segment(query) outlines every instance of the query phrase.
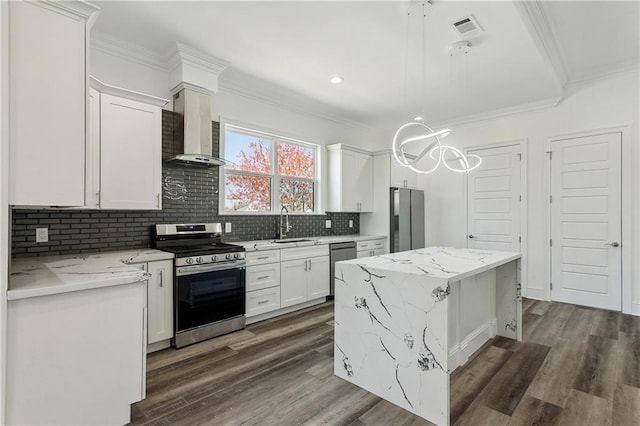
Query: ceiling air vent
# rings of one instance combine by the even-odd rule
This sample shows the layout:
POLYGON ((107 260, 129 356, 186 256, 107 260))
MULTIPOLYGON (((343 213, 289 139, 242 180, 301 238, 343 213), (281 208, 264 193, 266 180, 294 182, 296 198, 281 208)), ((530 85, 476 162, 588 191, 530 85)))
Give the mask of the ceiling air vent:
POLYGON ((461 36, 466 39, 474 37, 484 32, 472 14, 467 16, 456 20, 450 23, 455 31, 461 36))

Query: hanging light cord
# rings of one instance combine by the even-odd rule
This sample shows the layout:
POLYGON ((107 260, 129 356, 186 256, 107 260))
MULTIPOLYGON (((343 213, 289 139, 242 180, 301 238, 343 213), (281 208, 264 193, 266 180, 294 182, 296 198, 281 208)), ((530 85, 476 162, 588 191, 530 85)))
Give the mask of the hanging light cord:
POLYGON ((425 72, 426 68, 425 64, 426 60, 426 49, 425 24, 426 18, 425 1, 422 4, 422 65, 422 83, 421 104, 422 108, 421 115, 422 117, 426 117, 425 112, 425 106, 426 84, 426 77, 425 72))

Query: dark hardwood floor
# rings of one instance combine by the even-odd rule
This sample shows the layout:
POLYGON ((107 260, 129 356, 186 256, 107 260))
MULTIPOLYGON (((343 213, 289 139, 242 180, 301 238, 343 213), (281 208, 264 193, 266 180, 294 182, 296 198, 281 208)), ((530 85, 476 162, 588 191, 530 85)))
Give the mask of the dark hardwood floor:
MULTIPOLYGON (((274 425, 426 425, 431 424, 333 375, 333 303, 322 305, 249 326, 244 330, 178 350, 168 349, 148 355, 147 398, 132 407, 132 423, 159 425, 229 424, 274 425)), ((613 312, 564 304, 525 299, 523 303, 524 331, 523 342, 497 337, 489 342, 464 366, 452 374, 451 425, 638 425, 640 420, 640 318, 613 312)))

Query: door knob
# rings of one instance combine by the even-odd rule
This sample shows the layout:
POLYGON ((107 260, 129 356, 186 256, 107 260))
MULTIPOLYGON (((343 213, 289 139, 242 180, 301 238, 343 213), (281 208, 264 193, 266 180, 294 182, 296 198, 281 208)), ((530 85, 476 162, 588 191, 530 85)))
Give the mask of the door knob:
POLYGON ((470 239, 474 239, 476 237, 472 235, 468 235, 469 240, 470 239))
POLYGON ((609 245, 613 247, 618 247, 621 245, 617 242, 614 242, 610 243, 605 243, 605 245, 609 245))

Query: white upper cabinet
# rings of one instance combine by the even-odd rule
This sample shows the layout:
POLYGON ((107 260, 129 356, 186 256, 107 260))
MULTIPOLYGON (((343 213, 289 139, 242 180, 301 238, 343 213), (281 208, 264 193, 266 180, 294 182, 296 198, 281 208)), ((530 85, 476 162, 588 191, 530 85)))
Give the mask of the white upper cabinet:
POLYGON ((371 212, 373 208, 373 161, 371 153, 341 144, 327 145, 328 155, 328 168, 329 182, 327 211, 340 212, 371 212))
POLYGON ((87 62, 86 47, 88 43, 89 29, 98 9, 88 3, 76 1, 60 2, 34 2, 12 1, 9 5, 9 78, 10 204, 25 206, 84 206, 86 118, 85 107, 87 100, 87 62))
POLYGON ((387 154, 382 154, 388 156, 390 164, 390 187, 407 188, 412 188, 412 189, 417 187, 417 173, 413 171, 410 168, 400 165, 391 152, 387 154))
POLYGON ((91 138, 87 148, 87 207, 107 209, 128 209, 153 210, 161 208, 161 184, 162 160, 161 156, 162 134, 162 105, 167 104, 166 100, 106 85, 93 79, 91 84, 99 89, 90 92, 90 132, 91 138))

